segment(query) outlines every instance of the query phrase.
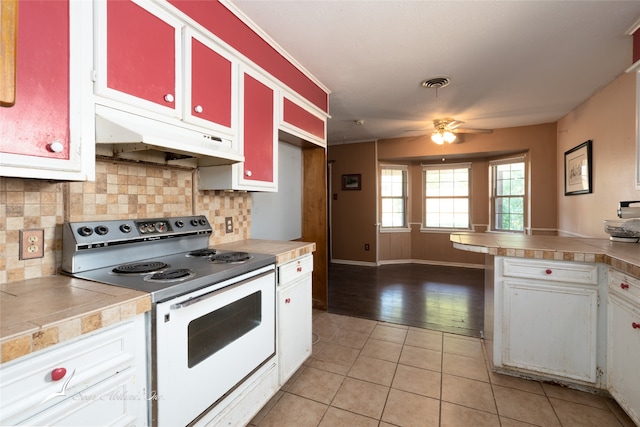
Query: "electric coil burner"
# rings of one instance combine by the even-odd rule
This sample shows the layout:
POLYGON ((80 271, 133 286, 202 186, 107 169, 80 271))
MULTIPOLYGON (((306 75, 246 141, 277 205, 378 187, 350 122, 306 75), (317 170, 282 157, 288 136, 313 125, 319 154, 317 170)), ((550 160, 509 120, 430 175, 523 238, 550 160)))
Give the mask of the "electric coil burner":
POLYGON ((252 256, 248 253, 244 252, 229 252, 227 253, 222 253, 214 255, 211 258, 212 262, 217 263, 241 263, 251 259, 252 256))
POLYGON ((120 274, 124 275, 131 274, 135 275, 153 273, 167 268, 169 265, 161 262, 140 262, 138 263, 124 264, 116 267, 112 269, 112 274, 120 274))
POLYGON ((207 249, 203 249, 189 252, 187 255, 189 257, 210 257, 215 254, 218 253, 217 250, 213 249, 205 248, 207 249))
POLYGON ((182 281, 190 278, 196 275, 191 270, 187 269, 172 269, 161 272, 155 273, 151 275, 144 277, 144 280, 150 282, 171 282, 182 281))

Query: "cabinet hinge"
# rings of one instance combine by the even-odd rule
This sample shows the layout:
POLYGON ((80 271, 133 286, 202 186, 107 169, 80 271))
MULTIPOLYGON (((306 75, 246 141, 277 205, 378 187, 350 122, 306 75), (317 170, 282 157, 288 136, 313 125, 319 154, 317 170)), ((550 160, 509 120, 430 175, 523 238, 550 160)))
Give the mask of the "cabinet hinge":
POLYGON ((600 297, 598 294, 597 299, 597 305, 599 308, 600 304, 600 297))
POLYGON ((95 69, 93 70, 91 70, 91 75, 90 75, 92 82, 96 82, 97 80, 97 73, 95 69))
POLYGON ((599 378, 603 376, 604 374, 604 372, 600 367, 596 367, 596 376, 599 378))

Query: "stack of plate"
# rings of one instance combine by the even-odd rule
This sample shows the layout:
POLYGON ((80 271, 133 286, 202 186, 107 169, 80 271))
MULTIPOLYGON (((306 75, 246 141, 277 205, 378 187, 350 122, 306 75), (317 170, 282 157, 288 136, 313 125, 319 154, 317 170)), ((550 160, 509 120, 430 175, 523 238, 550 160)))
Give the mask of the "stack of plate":
POLYGON ((631 242, 638 242, 640 239, 640 218, 634 218, 630 219, 604 220, 604 230, 611 236, 610 239, 614 241, 631 242))

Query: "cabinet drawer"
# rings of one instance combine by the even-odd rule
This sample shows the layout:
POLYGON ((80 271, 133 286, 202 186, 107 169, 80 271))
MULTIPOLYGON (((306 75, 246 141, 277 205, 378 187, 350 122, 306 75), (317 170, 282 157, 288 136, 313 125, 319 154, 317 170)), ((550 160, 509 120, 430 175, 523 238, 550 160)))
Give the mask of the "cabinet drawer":
POLYGON ((61 344, 2 365, 0 372, 0 399, 2 406, 0 425, 4 425, 16 423, 66 400, 77 398, 73 395, 85 392, 88 388, 135 365, 134 322, 127 322, 111 328, 94 333, 67 344, 61 344), (66 375, 58 381, 52 380, 52 371, 57 368, 66 368, 66 375))
POLYGON ((632 303, 640 307, 640 280, 616 270, 612 269, 609 269, 608 274, 608 282, 610 291, 622 297, 632 303))
POLYGON ((282 265, 278 269, 278 284, 282 286, 292 282, 305 275, 313 271, 313 259, 312 255, 306 255, 282 265))
POLYGON ((529 278, 559 282, 564 282, 576 284, 587 284, 598 285, 598 268, 596 264, 587 264, 557 261, 552 261, 521 259, 506 258, 503 259, 502 272, 503 276, 523 278, 529 278))
POLYGON ((19 425, 36 426, 46 425, 59 426, 78 426, 87 425, 88 420, 94 421, 95 425, 124 426, 137 426, 144 425, 141 419, 136 419, 129 408, 131 400, 135 401, 146 399, 146 396, 135 394, 129 385, 135 381, 134 369, 128 368, 115 377, 111 378, 83 391, 81 394, 65 400, 46 411, 40 412, 33 417, 23 421, 19 425))

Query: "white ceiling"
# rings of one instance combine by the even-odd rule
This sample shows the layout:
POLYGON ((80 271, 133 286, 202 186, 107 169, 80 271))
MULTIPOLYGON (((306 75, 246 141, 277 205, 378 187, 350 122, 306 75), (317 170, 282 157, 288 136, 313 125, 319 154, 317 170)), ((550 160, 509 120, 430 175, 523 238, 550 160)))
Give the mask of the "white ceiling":
POLYGON ((330 119, 327 124, 329 144, 391 137, 412 136, 430 133, 434 118, 451 117, 465 122, 460 128, 501 128, 555 122, 625 71, 632 63, 632 37, 625 34, 640 17, 640 1, 315 1, 233 0, 232 2, 315 77, 330 90, 330 119), (437 90, 423 88, 420 83, 429 77, 450 76, 451 85, 437 90), (356 120, 364 120, 364 125, 356 125, 356 120))

